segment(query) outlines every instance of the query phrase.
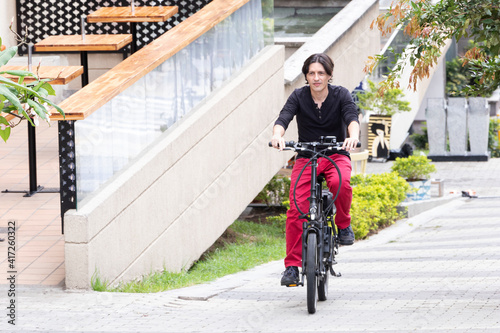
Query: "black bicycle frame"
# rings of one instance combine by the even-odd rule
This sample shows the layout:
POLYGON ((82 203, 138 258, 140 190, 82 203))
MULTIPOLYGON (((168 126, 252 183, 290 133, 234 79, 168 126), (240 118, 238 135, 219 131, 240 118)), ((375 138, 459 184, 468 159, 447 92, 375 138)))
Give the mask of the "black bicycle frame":
MULTIPOLYGON (((308 247, 307 240, 308 234, 312 232, 316 234, 317 238, 317 252, 322 258, 324 251, 324 230, 326 217, 323 211, 321 194, 322 196, 322 181, 318 182, 317 168, 318 164, 318 155, 314 154, 310 161, 311 175, 311 196, 309 199, 310 203, 309 208, 309 215, 300 217, 307 219, 303 223, 302 246, 302 258, 306 258, 307 245, 308 247)), ((318 273, 324 271, 324 264, 323 260, 320 260, 320 264, 318 273)), ((302 260, 302 272, 305 272, 305 260, 302 260)), ((304 285, 304 280, 305 274, 302 274, 301 285, 304 285)), ((317 150, 315 145, 313 151, 317 150)))
MULTIPOLYGON (((317 175, 318 157, 323 157, 329 160, 336 168, 339 176, 339 187, 332 201, 335 202, 340 192, 341 176, 340 170, 334 161, 324 153, 331 149, 336 151, 342 146, 342 142, 336 142, 335 136, 321 136, 319 142, 297 143, 291 141, 284 144, 289 149, 307 151, 313 155, 300 172, 296 181, 294 191, 295 194, 297 185, 302 174, 307 167, 311 167, 311 196, 309 199, 309 213, 301 212, 294 193, 294 203, 300 214, 299 219, 306 219, 303 223, 302 244, 302 276, 300 285, 304 286, 305 274, 306 271, 305 262, 307 247, 307 238, 310 233, 315 233, 317 238, 317 253, 319 257, 319 266, 316 270, 317 276, 330 273, 325 271, 325 263, 329 265, 331 274, 335 276, 341 276, 333 271, 332 265, 336 263, 335 260, 336 249, 338 245, 335 241, 336 234, 333 218, 333 213, 330 213, 330 207, 326 206, 328 213, 326 213, 323 206, 327 200, 323 195, 322 188, 324 179, 322 175, 317 175), (331 252, 331 256, 325 257, 325 236, 330 233, 327 244, 329 253, 331 252), (331 221, 331 231, 329 230, 328 221, 331 221)), ((270 141, 269 146, 273 147, 270 141)), ((308 263, 314 265, 317 263, 308 263)))

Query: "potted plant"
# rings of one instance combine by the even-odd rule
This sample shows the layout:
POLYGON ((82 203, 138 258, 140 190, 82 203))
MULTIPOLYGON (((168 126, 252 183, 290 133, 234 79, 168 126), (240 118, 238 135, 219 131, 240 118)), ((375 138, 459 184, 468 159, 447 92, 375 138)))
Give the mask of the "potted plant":
MULTIPOLYGON (((49 83, 50 79, 39 79, 38 75, 30 71, 24 70, 10 70, 5 71, 0 71, 0 137, 6 142, 10 135, 12 128, 18 125, 25 119, 29 121, 32 126, 36 126, 39 122, 39 118, 49 122, 50 118, 50 107, 55 108, 60 114, 64 116, 64 111, 47 98, 51 95, 55 95, 55 91, 49 83), (25 84, 24 79, 28 76, 33 77, 34 81, 25 84), (18 78, 16 80, 12 80, 2 75, 7 74, 18 78)), ((0 67, 5 65, 14 57, 17 52, 18 46, 14 46, 0 50, 0 67)), ((0 46, 3 40, 0 37, 0 46)), ((26 41, 20 40, 22 44, 26 41)), ((37 67, 37 71, 40 65, 37 67)))
POLYGON ((381 90, 379 85, 370 80, 367 80, 368 85, 368 89, 357 92, 358 106, 361 110, 374 112, 369 118, 368 129, 368 140, 369 160, 377 159, 385 162, 389 155, 390 151, 389 141, 390 135, 390 131, 393 115, 400 112, 407 112, 411 110, 410 103, 404 99, 404 95, 401 89, 398 88, 381 90))
POLYGON ((400 176, 406 180, 413 190, 407 193, 407 200, 421 200, 430 199, 430 187, 431 183, 430 176, 436 169, 435 165, 430 163, 431 161, 424 155, 414 155, 404 158, 396 158, 396 159, 391 167, 391 171, 395 172, 400 176))

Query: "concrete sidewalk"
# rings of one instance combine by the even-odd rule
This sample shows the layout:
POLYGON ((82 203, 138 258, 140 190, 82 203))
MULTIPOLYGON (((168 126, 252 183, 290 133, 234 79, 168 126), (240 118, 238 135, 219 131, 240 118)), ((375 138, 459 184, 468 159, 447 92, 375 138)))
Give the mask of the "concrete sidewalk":
MULTIPOLYGON (((2 316, 0 331, 18 332, 319 332, 500 332, 500 158, 488 162, 468 163, 437 163, 439 177, 447 175, 447 191, 457 186, 457 190, 472 188, 477 191, 478 199, 456 198, 448 203, 408 219, 404 219, 367 240, 356 242, 353 246, 341 248, 336 269, 342 273, 342 278, 330 278, 330 298, 325 302, 319 302, 317 313, 312 316, 307 313, 305 288, 285 288, 278 285, 283 267, 282 261, 272 262, 247 271, 222 278, 209 284, 154 294, 132 294, 64 291, 60 288, 16 286, 16 327, 8 324, 9 316, 2 316)), ((6 289, 0 292, 3 311, 6 315, 10 300, 6 289)), ((368 170, 388 168, 389 164, 379 165, 370 164, 368 170)))

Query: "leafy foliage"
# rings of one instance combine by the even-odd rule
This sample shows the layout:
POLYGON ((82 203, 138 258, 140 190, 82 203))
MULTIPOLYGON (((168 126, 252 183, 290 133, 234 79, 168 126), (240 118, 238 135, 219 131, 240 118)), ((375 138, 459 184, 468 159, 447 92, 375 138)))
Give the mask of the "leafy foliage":
MULTIPOLYGON (((375 25, 382 33, 388 34, 398 27, 404 27, 404 31, 411 39, 405 52, 399 54, 400 60, 389 74, 386 80, 382 84, 381 91, 388 88, 400 87, 398 81, 406 63, 413 67, 409 79, 409 87, 416 90, 417 81, 429 75, 430 68, 436 64, 441 54, 442 49, 450 38, 472 38, 476 41, 477 45, 468 51, 462 59, 463 65, 468 65, 475 84, 466 86, 463 90, 465 95, 490 95, 500 84, 500 3, 496 0, 470 0, 466 1, 444 0, 439 1, 434 4, 432 0, 395 0, 388 12, 380 15, 372 24, 372 29, 375 25)), ((381 55, 370 57, 364 71, 372 72, 376 65, 385 58, 381 55)))
POLYGON ((378 94, 379 88, 375 83, 370 80, 366 80, 369 86, 368 90, 357 93, 358 101, 358 105, 361 109, 374 111, 377 114, 391 116, 399 112, 411 111, 410 103, 404 100, 404 95, 401 89, 397 88, 389 89, 385 89, 382 95, 378 94))
POLYGON ((353 198, 351 208, 351 222, 355 235, 356 239, 363 239, 370 233, 375 232, 379 229, 394 223, 401 216, 397 208, 399 204, 405 200, 406 194, 410 188, 406 181, 394 173, 389 173, 365 175, 356 175, 351 178, 351 183, 353 186, 353 198))
MULTIPOLYGON (((50 116, 49 107, 53 107, 62 115, 64 115, 63 110, 49 100, 49 96, 55 96, 55 91, 49 83, 50 79, 39 79, 38 75, 29 71, 19 70, 13 71, 0 71, 0 137, 6 142, 10 136, 11 128, 16 126, 25 118, 34 126, 38 124, 38 117, 48 122, 50 116), (17 123, 9 122, 1 113, 12 115, 20 121, 17 123), (17 77, 17 83, 1 75, 8 74, 17 77), (35 78, 34 82, 26 83, 24 81, 27 76, 35 78)), ((6 65, 17 53, 17 46, 12 46, 0 52, 0 66, 6 65)), ((37 69, 38 72, 40 64, 37 69)), ((0 45, 2 40, 0 39, 0 45)))
MULTIPOLYGON (((406 193, 411 189, 406 181, 394 173, 382 173, 384 174, 362 175, 356 175, 351 178, 351 183, 353 187, 353 198, 351 206, 351 223, 356 239, 363 239, 371 232, 375 232, 380 228, 390 225, 400 217, 397 208, 400 203, 406 199, 406 193)), ((284 225, 286 221, 286 214, 279 214, 281 215, 266 218, 268 221, 276 225, 284 225)), ((286 200, 283 204, 289 208, 290 202, 286 200)))
POLYGON ((422 127, 422 134, 420 133, 414 133, 410 135, 410 138, 417 149, 423 150, 427 150, 429 149, 428 136, 428 132, 427 127, 422 127))
POLYGON ((435 165, 430 163, 430 161, 427 156, 421 155, 414 155, 404 158, 397 157, 390 169, 401 177, 409 181, 414 181, 418 180, 429 179, 431 173, 436 171, 435 165))
POLYGON ((264 202, 267 206, 276 205, 283 205, 284 201, 288 200, 289 196, 290 184, 290 178, 281 176, 275 175, 257 196, 254 201, 260 202, 264 202))
POLYGON ((446 62, 446 93, 448 96, 459 97, 466 97, 466 87, 475 85, 474 79, 470 70, 470 65, 464 65, 461 59, 457 57, 450 61, 446 62))

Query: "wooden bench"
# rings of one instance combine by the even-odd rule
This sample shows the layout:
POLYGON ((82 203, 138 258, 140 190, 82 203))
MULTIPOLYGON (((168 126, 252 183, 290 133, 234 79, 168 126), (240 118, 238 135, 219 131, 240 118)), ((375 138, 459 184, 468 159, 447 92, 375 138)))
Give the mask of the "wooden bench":
MULTIPOLYGON (((84 70, 82 66, 41 66, 36 73, 37 69, 33 67, 32 72, 38 75, 40 79, 51 79, 48 83, 55 85, 63 85, 67 84, 78 76, 82 75, 84 70)), ((28 66, 12 66, 7 65, 0 67, 0 72, 6 71, 21 70, 28 70, 28 66)), ((17 76, 12 75, 8 74, 3 74, 1 75, 17 82, 17 76)), ((33 82, 35 80, 32 76, 27 76, 23 79, 25 83, 33 82)))
POLYGON ((85 35, 84 40, 81 35, 66 35, 50 36, 34 45, 34 50, 37 52, 58 52, 62 51, 71 52, 75 51, 80 52, 81 58, 81 64, 84 69, 82 76, 82 87, 88 84, 88 62, 87 51, 117 51, 132 42, 132 34, 116 34, 114 35, 85 35))
POLYGON ((137 50, 137 28, 136 24, 140 22, 164 22, 178 12, 178 6, 163 6, 161 7, 155 6, 153 7, 136 7, 133 13, 131 7, 103 7, 92 13, 87 16, 87 22, 91 23, 102 22, 126 22, 130 23, 130 32, 133 37, 133 41, 131 45, 131 53, 135 53, 137 50))

